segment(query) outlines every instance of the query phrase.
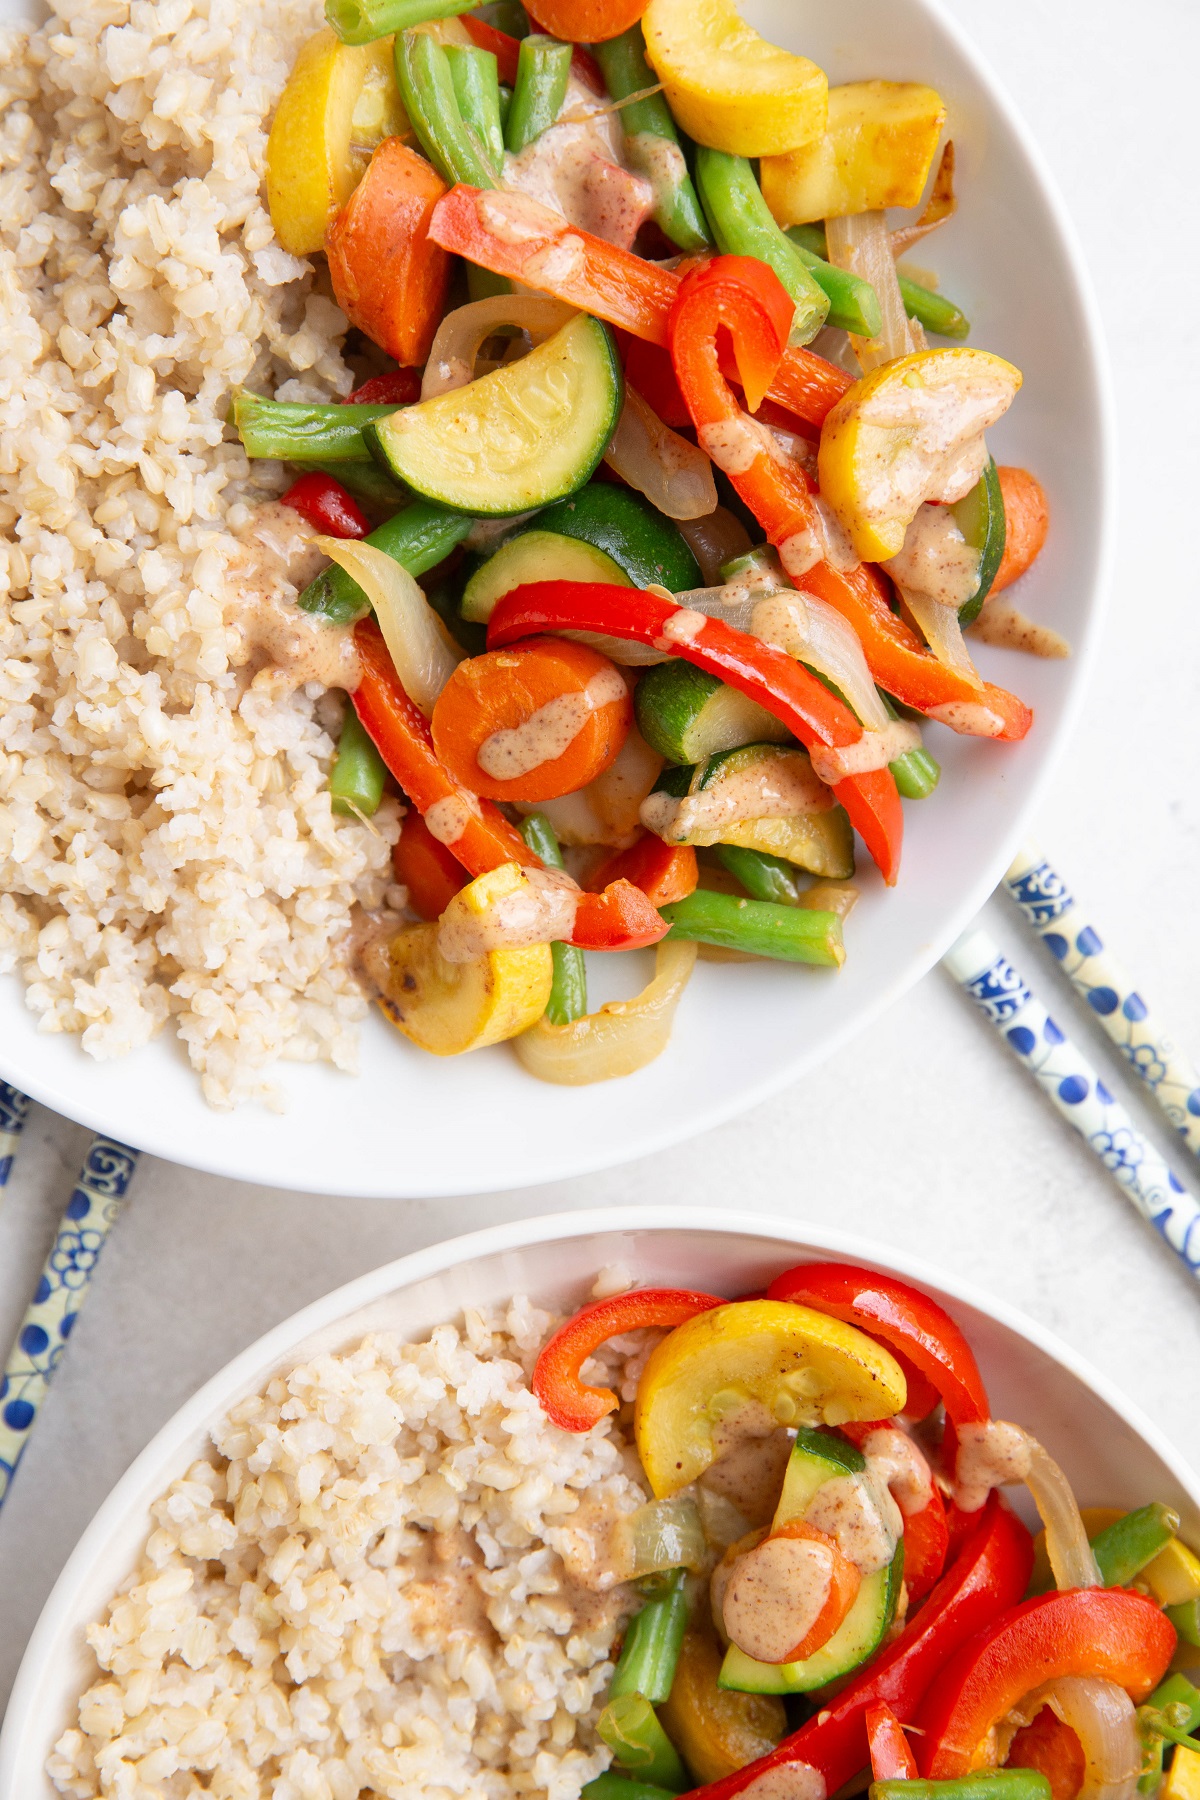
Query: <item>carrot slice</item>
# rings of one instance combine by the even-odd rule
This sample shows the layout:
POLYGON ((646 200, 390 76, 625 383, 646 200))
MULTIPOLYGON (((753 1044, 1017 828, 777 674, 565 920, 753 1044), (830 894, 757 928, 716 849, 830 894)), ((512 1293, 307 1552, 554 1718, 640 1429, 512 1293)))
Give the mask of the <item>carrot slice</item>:
POLYGON ((430 238, 428 229, 433 210, 447 188, 431 164, 396 137, 385 139, 374 152, 365 175, 326 233, 326 248, 334 295, 349 320, 398 362, 410 366, 424 363, 444 309, 450 274, 450 256, 430 238))
POLYGON ((431 723, 435 751, 446 769, 473 792, 498 800, 536 802, 574 792, 604 772, 618 755, 632 720, 632 704, 626 684, 614 664, 596 651, 566 639, 538 637, 461 662, 436 701, 431 723))
POLYGON ((605 860, 585 885, 597 893, 615 880, 626 879, 639 889, 658 907, 686 898, 698 885, 698 865, 695 850, 690 846, 673 846, 649 832, 630 847, 605 860))
POLYGON ((467 871, 449 849, 433 836, 420 813, 414 807, 405 815, 398 840, 393 850, 393 865, 397 881, 407 888, 411 907, 426 921, 439 918, 453 897, 468 881, 467 871))
POLYGON ((991 589, 993 593, 1008 587, 1027 571, 1042 550, 1048 531, 1049 515, 1046 495, 1039 481, 1027 469, 1002 466, 998 471, 1005 512, 1006 536, 1005 550, 991 589))
POLYGON ((649 0, 530 0, 525 9, 542 30, 565 41, 589 43, 602 42, 617 36, 639 21, 646 9, 649 0))

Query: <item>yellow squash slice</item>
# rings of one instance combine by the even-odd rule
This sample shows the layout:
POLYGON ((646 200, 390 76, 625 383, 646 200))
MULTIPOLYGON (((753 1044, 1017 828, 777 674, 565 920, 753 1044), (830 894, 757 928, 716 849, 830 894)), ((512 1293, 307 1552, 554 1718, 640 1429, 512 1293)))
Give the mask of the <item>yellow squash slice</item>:
POLYGON ((929 501, 958 501, 977 483, 987 460, 984 434, 1007 410, 1023 382, 1019 369, 994 354, 964 347, 919 352, 884 363, 851 387, 828 415, 823 426, 818 461, 821 495, 836 513, 863 561, 883 562, 899 553, 918 507, 929 501))
POLYGON ((854 1327, 792 1302, 756 1300, 727 1305, 696 1316, 670 1333, 654 1350, 639 1381, 635 1422, 637 1447, 654 1495, 665 1498, 697 1479, 718 1455, 713 1434, 716 1423, 745 1408, 753 1408, 772 1423, 798 1425, 888 1418, 904 1409, 907 1382, 894 1356, 854 1327))
POLYGON ((741 18, 731 0, 651 0, 642 20, 648 60, 660 79, 677 122, 698 143, 747 158, 777 154, 809 144, 820 137, 826 126, 828 85, 826 76, 813 62, 768 43, 741 18))
POLYGON ((921 84, 873 80, 833 87, 828 94, 828 122, 825 134, 807 146, 763 159, 761 170, 762 194, 779 224, 786 226, 894 207, 914 207, 920 201, 945 118, 945 108, 937 91, 921 84))
POLYGON ((371 152, 386 135, 411 135, 394 75, 392 38, 387 37, 363 46, 344 45, 327 26, 303 45, 276 109, 266 150, 266 184, 272 223, 281 246, 293 255, 309 255, 323 248, 327 226, 349 198, 368 164, 371 152))
MULTIPOLYGON (((405 926, 389 941, 369 948, 363 962, 380 991, 379 1004, 386 1017, 415 1044, 437 1056, 456 1055, 503 1041, 529 1029, 544 1013, 553 980, 553 956, 548 942, 512 949, 495 949, 466 961, 448 961, 438 948, 439 921, 405 926)), ((494 905, 511 894, 524 878, 516 863, 501 866, 469 883, 450 903, 458 918, 483 918, 494 905)))

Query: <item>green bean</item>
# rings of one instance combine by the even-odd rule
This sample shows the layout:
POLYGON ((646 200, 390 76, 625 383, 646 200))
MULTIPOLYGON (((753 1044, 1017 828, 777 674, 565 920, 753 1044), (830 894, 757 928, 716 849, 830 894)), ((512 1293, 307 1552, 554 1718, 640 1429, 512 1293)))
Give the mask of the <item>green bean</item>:
POLYGON ((776 223, 764 199, 748 159, 702 146, 696 152, 696 182, 720 252, 755 257, 772 267, 795 305, 792 341, 807 344, 823 325, 831 307, 828 296, 810 272, 796 248, 776 223))
POLYGON ((394 511, 405 503, 407 492, 380 464, 330 460, 300 465, 307 469, 314 469, 332 476, 354 496, 394 511))
POLYGON ((432 20, 458 15, 476 9, 480 0, 325 0, 325 18, 342 42, 355 45, 362 45, 432 20))
POLYGON ((469 298, 473 301, 513 292, 511 280, 466 261, 465 268, 469 298))
POLYGON ((228 420, 236 429, 250 458, 270 458, 308 465, 327 461, 371 462, 371 456, 361 432, 363 424, 396 411, 395 405, 283 402, 239 388, 231 398, 228 420))
MULTIPOLYGON (((551 1024, 567 1025, 587 1013, 587 982, 586 965, 583 951, 566 943, 554 942, 551 946, 553 965, 552 988, 544 1014, 551 1024)), ((520 830, 525 842, 549 868, 562 869, 564 864, 557 838, 545 814, 533 813, 521 820, 520 830)))
POLYGON ((1151 1503, 1125 1515, 1100 1532, 1091 1541, 1091 1547, 1105 1586, 1126 1586, 1165 1547, 1178 1528, 1180 1521, 1179 1514, 1161 1503, 1151 1503))
POLYGON ((658 1719, 650 1702, 638 1694, 624 1694, 610 1701, 601 1712, 596 1729, 603 1742, 611 1749, 618 1766, 635 1771, 641 1779, 655 1786, 679 1792, 689 1785, 683 1763, 658 1719))
POLYGON ((353 706, 348 705, 329 782, 332 810, 339 815, 370 818, 377 809, 382 798, 387 770, 373 742, 358 718, 353 706))
MULTIPOLYGON (((940 779, 941 769, 937 759, 922 745, 918 745, 888 765, 902 797, 915 800, 928 797, 936 788, 940 779)), ((897 719, 900 715, 887 694, 878 689, 885 709, 891 719, 897 719)))
POLYGON ((581 1791, 581 1800, 676 1800, 676 1796, 669 1790, 655 1786, 647 1782, 637 1781, 611 1771, 606 1771, 585 1785, 581 1791))
POLYGON ((882 327, 882 312, 874 286, 849 270, 840 269, 812 251, 797 237, 798 227, 785 233, 812 276, 823 289, 829 300, 828 326, 866 337, 877 336, 882 327))
POLYGON ((516 82, 506 124, 506 147, 516 155, 555 122, 566 97, 573 46, 536 32, 521 41, 516 82))
POLYGON ((658 909, 670 925, 669 937, 700 942, 755 955, 838 968, 844 960, 841 920, 835 913, 737 898, 732 895, 697 888, 690 896, 658 909))
POLYGON ((982 1769, 954 1779, 896 1779, 872 1782, 869 1791, 870 1800, 1051 1800, 1050 1783, 1045 1775, 1036 1770, 1019 1768, 982 1769))
MULTIPOLYGON (((362 541, 381 550, 416 577, 437 566, 468 533, 475 522, 471 517, 418 500, 402 509, 362 541)), ((348 624, 370 611, 366 593, 339 565, 332 565, 320 573, 299 596, 297 604, 306 611, 321 616, 330 624, 348 624)))
POLYGON ((531 27, 530 20, 520 0, 484 0, 479 15, 482 20, 510 36, 521 39, 530 34, 531 27))
POLYGON ((780 857, 736 845, 716 845, 718 861, 735 877, 755 900, 793 907, 798 904, 801 890, 795 878, 795 866, 780 857))
POLYGON ((395 64, 398 84, 408 117, 424 152, 445 179, 452 184, 460 182, 489 190, 497 184, 483 147, 465 125, 459 107, 446 49, 427 32, 406 29, 395 40, 395 64))
POLYGON ((1192 1733, 1200 1722, 1200 1691, 1182 1674, 1177 1672, 1168 1676, 1138 1711, 1138 1721, 1145 1749, 1145 1761, 1138 1785, 1139 1792, 1145 1794, 1155 1793, 1162 1778, 1165 1743, 1179 1740, 1169 1735, 1173 1731, 1181 1735, 1192 1733))
POLYGON ((1200 1648, 1200 1598, 1191 1600, 1164 1608, 1166 1616, 1175 1628, 1180 1639, 1194 1648, 1200 1648))
POLYGON ((683 252, 704 249, 711 243, 705 217, 680 147, 678 131, 663 93, 643 93, 658 84, 646 58, 641 25, 636 23, 621 35, 592 47, 613 100, 622 102, 634 93, 644 96, 620 108, 619 116, 624 136, 627 163, 650 181, 656 199, 652 217, 661 230, 683 252))
POLYGON ((497 63, 494 53, 475 46, 446 45, 446 51, 456 98, 465 127, 474 134, 497 175, 503 166, 504 146, 497 63))
MULTIPOLYGON (((827 249, 824 228, 816 223, 791 227, 786 234, 801 251, 813 274, 830 295, 831 307, 828 323, 864 335, 876 335, 880 327, 877 298, 872 287, 847 271, 839 270, 825 260, 827 249), (876 322, 874 332, 860 332, 858 326, 834 315, 839 303, 833 289, 842 287, 846 281, 856 283, 872 296, 871 316, 876 322)), ((906 313, 928 329, 940 335, 960 339, 969 336, 970 324, 960 308, 937 292, 898 272, 897 277, 906 313)))
POLYGON ((680 1568, 671 1572, 664 1591, 652 1598, 630 1622, 609 1689, 610 1702, 626 1694, 639 1694, 654 1704, 666 1701, 670 1694, 688 1621, 688 1605, 685 1587, 686 1571, 680 1568))

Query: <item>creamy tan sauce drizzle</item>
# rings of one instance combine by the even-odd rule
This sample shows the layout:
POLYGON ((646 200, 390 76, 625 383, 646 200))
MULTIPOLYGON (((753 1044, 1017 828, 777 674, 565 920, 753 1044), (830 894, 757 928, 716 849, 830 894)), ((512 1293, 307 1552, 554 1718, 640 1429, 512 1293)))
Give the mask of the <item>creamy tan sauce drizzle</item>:
POLYGON ((921 745, 921 732, 914 722, 894 720, 881 730, 864 732, 856 742, 841 747, 811 746, 809 753, 813 769, 820 779, 831 786, 851 775, 857 775, 885 767, 910 750, 921 745))
POLYGON ((835 803, 829 788, 819 780, 806 758, 790 756, 769 759, 755 768, 729 774, 706 789, 680 799, 663 793, 650 793, 640 808, 641 822, 666 841, 679 844, 716 841, 712 835, 726 825, 752 819, 783 817, 828 810, 835 803))
POLYGON ((832 1580, 832 1559, 829 1547, 813 1540, 773 1535, 736 1560, 723 1590, 721 1605, 723 1624, 732 1642, 756 1660, 774 1663, 789 1661, 798 1646, 816 1622, 829 1597, 832 1580))
POLYGON ((472 911, 459 894, 451 900, 439 923, 437 943, 441 956, 450 963, 467 963, 498 949, 514 949, 568 938, 573 930, 580 892, 576 884, 563 871, 524 869, 520 886, 492 902, 482 913, 472 911))
POLYGON ((433 804, 424 815, 425 823, 431 835, 439 842, 448 847, 457 842, 473 820, 481 817, 481 808, 476 798, 464 792, 447 796, 433 804))
POLYGON ((562 844, 574 847, 605 845, 621 848, 633 842, 640 829, 639 807, 653 786, 663 766, 663 759, 647 745, 635 728, 631 727, 619 754, 612 766, 585 788, 564 797, 519 810, 544 812, 562 844))
POLYGON ((860 560, 846 531, 828 504, 818 494, 813 501, 813 519, 811 525, 785 538, 778 547, 781 560, 791 580, 797 580, 824 560, 837 570, 848 571, 859 566, 860 560))
POLYGON ((952 701, 928 709, 927 716, 957 732, 982 737, 998 737, 1003 733, 1004 723, 1002 717, 980 702, 952 701))
POLYGON ((683 606, 667 618, 662 627, 661 639, 656 647, 663 648, 676 645, 693 643, 707 625, 707 614, 683 606))
MULTIPOLYGON (((571 76, 559 120, 516 155, 505 156, 503 178, 506 189, 522 193, 586 231, 621 248, 629 248, 654 206, 654 187, 649 180, 624 165, 622 137, 614 115, 581 81, 571 76)), ((537 277, 530 271, 528 278, 535 286, 537 277)), ((543 270, 542 280, 551 279, 543 270)))
POLYGON ((1006 648, 1049 659, 1064 659, 1071 655, 1071 647, 1067 640, 1051 628, 1031 619, 1010 602, 997 595, 986 600, 978 617, 968 629, 972 636, 993 647, 1006 648))
POLYGON ((477 1581, 477 1572, 484 1566, 482 1555, 470 1534, 460 1527, 450 1531, 429 1533, 417 1552, 405 1557, 405 1568, 414 1577, 401 1589, 410 1624, 417 1636, 436 1646, 463 1634, 494 1643, 497 1637, 487 1617, 487 1600, 477 1581))
POLYGON ((920 507, 909 526, 902 550, 882 565, 903 591, 919 593, 944 606, 959 608, 975 593, 979 583, 981 552, 968 544, 950 508, 946 506, 925 504, 920 507))
POLYGON ((697 441, 709 458, 723 473, 732 476, 746 473, 760 456, 765 455, 777 459, 780 453, 770 434, 760 422, 743 413, 699 426, 697 430, 697 441))
POLYGON ((582 271, 585 261, 585 248, 583 240, 574 233, 566 233, 554 243, 532 254, 523 267, 530 286, 552 287, 566 283, 582 271))
POLYGON ((582 692, 561 694, 539 708, 518 727, 497 731, 486 738, 477 751, 477 761, 486 774, 497 780, 513 780, 562 756, 596 710, 627 699, 627 685, 614 667, 596 673, 582 692))
POLYGON ((889 1489, 903 1516, 909 1517, 924 1510, 932 1497, 933 1482, 929 1464, 912 1438, 896 1427, 882 1426, 870 1433, 860 1447, 874 1478, 889 1489))
POLYGON ((973 1512, 981 1509, 993 1487, 1024 1482, 1030 1473, 1030 1446, 1028 1436, 1019 1425, 999 1419, 958 1426, 958 1448, 955 1469, 954 1497, 962 1512, 973 1512))
POLYGON ((296 595, 320 571, 326 560, 312 544, 314 533, 298 513, 278 501, 257 507, 228 562, 224 585, 233 602, 229 621, 236 639, 229 656, 233 667, 256 666, 252 687, 279 695, 311 681, 353 692, 362 675, 351 627, 332 626, 296 607, 296 595))
POLYGON ((793 1440, 764 1407, 748 1407, 714 1424, 712 1436, 715 1459, 700 1479, 702 1487, 732 1504, 751 1526, 767 1525, 774 1515, 782 1489, 793 1440))
POLYGON ((864 1576, 874 1573, 891 1562, 903 1528, 899 1509, 886 1487, 868 1473, 834 1477, 823 1483, 804 1515, 806 1523, 834 1538, 843 1554, 858 1566, 864 1576))
POLYGON ((767 1769, 739 1791, 739 1800, 826 1800, 827 1786, 822 1774, 810 1765, 798 1761, 778 1764, 767 1769))

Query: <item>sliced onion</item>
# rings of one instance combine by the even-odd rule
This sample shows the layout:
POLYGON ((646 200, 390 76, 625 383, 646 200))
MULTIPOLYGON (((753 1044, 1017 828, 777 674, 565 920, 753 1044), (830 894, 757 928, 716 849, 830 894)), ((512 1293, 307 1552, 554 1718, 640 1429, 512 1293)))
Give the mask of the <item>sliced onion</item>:
POLYGON ((630 1578, 634 1579, 659 1571, 683 1567, 695 1570, 702 1568, 708 1559, 706 1538, 696 1501, 689 1497, 676 1497, 647 1503, 626 1520, 631 1563, 630 1578))
POLYGON ((341 567, 362 587, 374 610, 402 687, 427 716, 463 654, 450 640, 438 616, 430 606, 415 579, 382 550, 360 541, 321 537, 314 540, 317 547, 341 567))
POLYGON ((697 953, 695 943, 669 940, 656 946, 656 975, 646 988, 632 1000, 609 1003, 596 1012, 559 1027, 544 1020, 512 1041, 518 1058, 528 1071, 540 1079, 560 1085, 583 1085, 630 1074, 652 1062, 667 1046, 676 1009, 694 967, 697 953))
POLYGON ((860 640, 848 621, 833 607, 813 594, 794 592, 780 592, 758 601, 753 610, 751 629, 754 635, 806 664, 837 687, 866 730, 885 731, 890 719, 870 674, 860 640))
POLYGON ((879 211, 826 220, 827 251, 830 262, 859 276, 876 288, 882 315, 881 331, 874 339, 850 338, 864 373, 910 352, 915 347, 901 295, 885 213, 879 211))
POLYGON ((671 653, 657 651, 653 646, 604 634, 584 631, 563 631, 557 634, 589 646, 619 665, 626 667, 648 667, 672 660, 671 653))
POLYGON ((966 647, 957 609, 916 591, 901 589, 901 594, 906 606, 925 637, 929 648, 940 662, 967 675, 978 683, 980 678, 966 647))
POLYGON ((1037 1440, 1025 1433, 1029 1472, 1025 1479, 1045 1528, 1047 1554, 1059 1590, 1102 1586, 1103 1582, 1073 1492, 1062 1469, 1037 1440))
POLYGON ((955 149, 952 139, 946 143, 927 202, 919 218, 914 224, 894 230, 890 234, 893 257, 898 257, 906 250, 937 229, 955 214, 957 203, 954 189, 955 149))
POLYGON ((749 535, 741 521, 725 507, 718 505, 715 510, 700 518, 679 521, 679 528, 700 565, 702 580, 707 584, 717 583, 723 564, 747 553, 752 547, 749 535))
POLYGON ((1132 1800, 1142 1766, 1142 1747, 1136 1720, 1136 1710, 1127 1693, 1113 1682, 1097 1677, 1063 1676, 1026 1696, 1015 1713, 1020 1723, 1030 1723, 1045 1704, 1079 1738, 1085 1758, 1085 1774, 1075 1800, 1132 1800))
POLYGON ((622 413, 603 461, 631 487, 645 496, 660 511, 674 520, 689 520, 707 516, 717 508, 717 497, 710 459, 697 447, 668 427, 635 390, 627 386, 622 413))
POLYGON ((459 307, 445 316, 433 340, 422 381, 421 400, 462 387, 474 378, 476 361, 482 344, 502 326, 517 326, 528 334, 534 347, 548 338, 575 316, 575 310, 564 303, 548 297, 524 295, 497 295, 459 307))

